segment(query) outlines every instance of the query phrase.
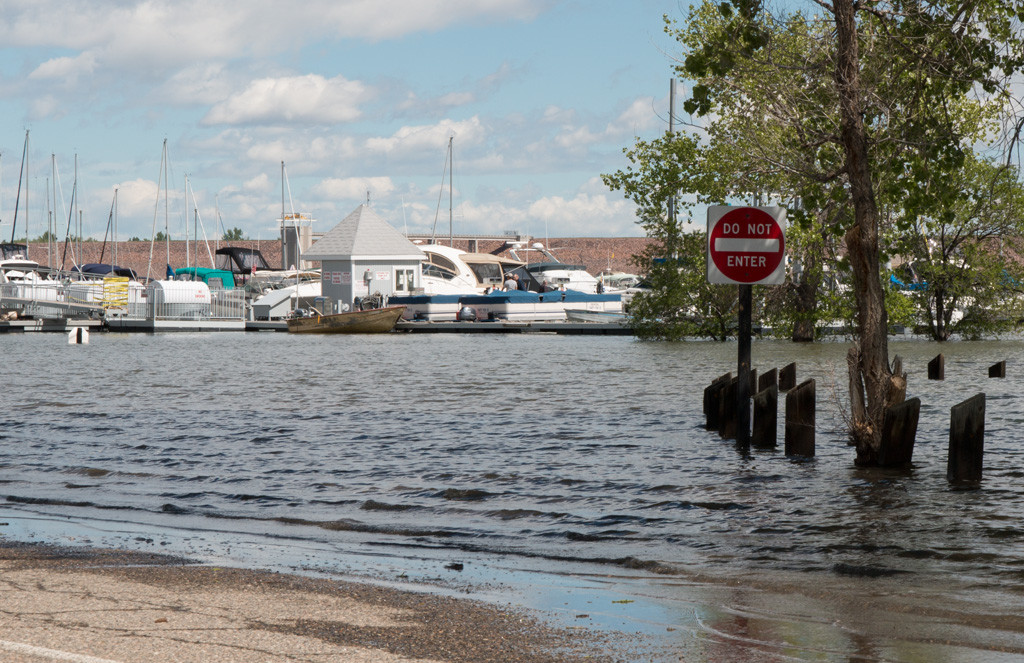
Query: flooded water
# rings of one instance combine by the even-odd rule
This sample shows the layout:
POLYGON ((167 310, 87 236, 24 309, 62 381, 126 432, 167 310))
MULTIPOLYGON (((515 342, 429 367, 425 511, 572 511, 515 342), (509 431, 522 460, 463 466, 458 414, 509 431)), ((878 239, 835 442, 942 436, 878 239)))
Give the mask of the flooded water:
MULTIPOLYGON (((996 660, 993 652, 1024 652, 1023 624, 982 627, 970 621, 981 614, 1011 619, 1024 612, 1024 449, 1020 392, 1024 382, 1024 341, 945 344, 893 340, 889 352, 903 356, 911 395, 923 402, 913 468, 905 472, 855 469, 843 432, 846 343, 801 344, 755 341, 753 366, 761 371, 796 361, 799 380, 817 380, 817 457, 809 461, 788 460, 780 450, 745 453, 703 429, 702 391, 713 377, 736 368, 736 344, 638 342, 630 338, 539 335, 401 335, 299 338, 282 334, 92 335, 89 346, 69 346, 61 334, 0 335, 6 369, 0 419, 0 517, 17 518, 0 535, 66 541, 72 536, 93 544, 154 545, 153 537, 126 535, 152 526, 176 531, 179 549, 230 558, 233 553, 206 532, 232 532, 295 568, 333 572, 354 564, 345 553, 362 552, 370 566, 387 559, 424 557, 548 569, 614 578, 662 607, 697 577, 728 594, 731 582, 759 588, 741 601, 721 597, 716 615, 678 606, 630 617, 732 644, 737 622, 750 642, 750 624, 785 613, 787 627, 838 620, 830 587, 871 602, 872 610, 908 611, 906 603, 884 607, 883 595, 911 596, 923 612, 959 601, 957 624, 989 635, 972 634, 975 659, 945 649, 944 660, 996 660), (977 490, 954 489, 945 480, 950 406, 982 391, 987 395, 985 479, 977 490), (926 381, 926 361, 945 352, 946 381, 926 381), (988 379, 987 366, 1007 359, 1007 380, 988 379), (806 597, 798 611, 784 608, 794 590, 806 597)), ((813 639, 807 657, 834 660, 930 660, 925 635, 910 638, 926 658, 891 654, 890 637, 857 628, 870 641, 813 639)), ((550 587, 552 608, 574 588, 550 587)), ((700 649, 695 660, 724 660, 700 649)))

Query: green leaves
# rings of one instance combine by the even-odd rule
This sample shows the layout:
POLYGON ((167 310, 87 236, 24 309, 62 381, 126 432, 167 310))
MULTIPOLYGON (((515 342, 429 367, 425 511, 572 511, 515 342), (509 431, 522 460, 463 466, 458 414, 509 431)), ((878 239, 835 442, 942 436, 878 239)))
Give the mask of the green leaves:
MULTIPOLYGON (((631 167, 604 177, 605 184, 637 203, 639 224, 656 240, 663 257, 684 247, 687 226, 668 214, 669 200, 676 200, 680 215, 695 204, 746 202, 758 194, 791 208, 791 224, 802 231, 788 244, 810 280, 765 294, 783 307, 782 324, 844 316, 852 299, 830 287, 823 266, 839 260, 840 242, 856 221, 851 193, 849 146, 844 139, 841 90, 837 82, 837 24, 827 5, 817 6, 818 16, 795 11, 771 13, 757 0, 708 0, 692 6, 682 22, 666 21, 666 32, 680 43, 678 71, 689 80, 691 92, 682 107, 697 120, 682 134, 639 143, 626 150, 631 167)), ((1024 0, 978 0, 967 5, 957 0, 879 0, 855 4, 853 26, 859 54, 856 64, 860 87, 853 94, 866 139, 865 163, 882 256, 901 256, 922 262, 932 239, 945 251, 963 252, 1011 232, 1010 219, 1024 219, 1024 205, 1016 171, 1003 172, 978 154, 999 146, 1012 97, 1008 79, 1024 67, 1024 41, 1015 23, 1024 15, 1024 0)), ((642 317, 655 327, 709 333, 701 324, 729 306, 714 304, 716 294, 688 278, 701 270, 658 271, 664 291, 641 300, 642 317), (699 299, 688 299, 678 290, 683 282, 699 299)), ((940 298, 959 295, 965 288, 998 288, 1000 270, 978 269, 988 277, 954 285, 955 271, 935 270, 936 284, 948 282, 940 298)), ((891 317, 916 306, 919 312, 949 308, 923 296, 891 293, 891 317)), ((887 278, 885 273, 861 275, 862 279, 887 278)))

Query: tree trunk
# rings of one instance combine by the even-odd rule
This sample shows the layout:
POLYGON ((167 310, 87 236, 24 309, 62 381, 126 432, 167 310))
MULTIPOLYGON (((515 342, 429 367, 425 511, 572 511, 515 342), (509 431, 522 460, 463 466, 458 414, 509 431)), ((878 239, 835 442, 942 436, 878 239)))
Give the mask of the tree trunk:
MULTIPOLYGON (((856 446, 858 464, 876 465, 881 442, 882 424, 893 386, 888 362, 887 321, 878 252, 878 211, 873 189, 867 135, 863 121, 861 100, 863 92, 859 75, 858 34, 853 0, 835 0, 834 8, 838 47, 835 77, 839 96, 843 144, 854 212, 854 223, 846 234, 845 241, 852 268, 857 311, 859 353, 851 370, 856 372, 858 379, 851 375, 851 389, 859 389, 863 383, 863 408, 853 408, 851 426, 851 437, 856 446)), ((851 402, 859 401, 851 392, 851 402)))
POLYGON ((815 338, 815 332, 817 320, 818 291, 822 278, 817 259, 810 250, 799 257, 804 266, 803 275, 799 283, 792 286, 796 316, 793 326, 791 338, 793 342, 813 342, 815 338))

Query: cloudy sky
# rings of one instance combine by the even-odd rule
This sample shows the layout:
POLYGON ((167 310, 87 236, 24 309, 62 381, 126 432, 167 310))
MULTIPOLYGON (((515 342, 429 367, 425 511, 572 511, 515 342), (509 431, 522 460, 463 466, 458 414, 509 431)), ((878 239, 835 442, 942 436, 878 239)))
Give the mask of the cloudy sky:
POLYGON ((28 233, 38 237, 47 227, 50 207, 61 239, 73 210, 79 207, 85 236, 103 238, 116 189, 119 237, 149 237, 166 224, 163 202, 157 204, 164 140, 167 144, 171 236, 181 238, 186 217, 195 225, 194 207, 211 238, 219 217, 223 228, 241 228, 249 237, 274 237, 282 206, 281 165, 284 161, 290 193, 284 209, 313 215, 316 230, 327 231, 368 197, 374 209, 401 230, 448 233, 446 161, 449 136, 453 138, 455 233, 498 233, 512 229, 538 236, 638 236, 632 205, 602 185, 599 176, 625 166, 622 148, 666 130, 673 44, 663 32, 662 15, 682 16, 678 0, 203 0, 0 0, 0 237, 10 239, 25 133, 29 131, 28 171, 19 201, 16 235, 25 236, 25 187, 28 191, 28 233))

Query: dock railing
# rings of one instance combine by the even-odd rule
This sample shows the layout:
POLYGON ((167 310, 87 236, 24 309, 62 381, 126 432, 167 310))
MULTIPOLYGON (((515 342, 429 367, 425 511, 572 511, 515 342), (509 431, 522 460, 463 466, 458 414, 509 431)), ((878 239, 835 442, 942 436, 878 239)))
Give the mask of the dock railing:
POLYGON ((154 302, 153 291, 122 278, 116 277, 100 281, 22 282, 0 284, 0 314, 14 312, 20 317, 45 318, 117 317, 148 320, 244 320, 246 315, 246 301, 244 289, 210 289, 210 301, 184 302, 154 302))

